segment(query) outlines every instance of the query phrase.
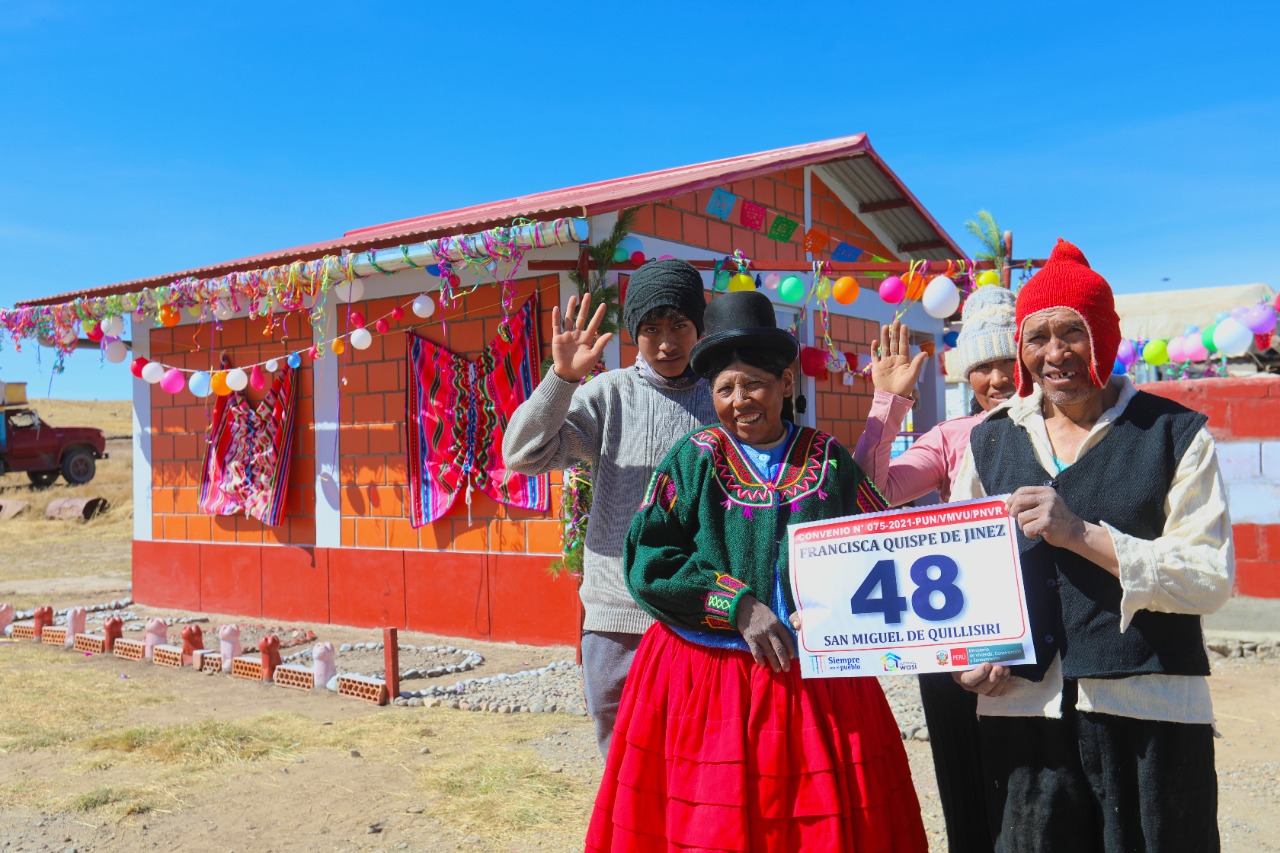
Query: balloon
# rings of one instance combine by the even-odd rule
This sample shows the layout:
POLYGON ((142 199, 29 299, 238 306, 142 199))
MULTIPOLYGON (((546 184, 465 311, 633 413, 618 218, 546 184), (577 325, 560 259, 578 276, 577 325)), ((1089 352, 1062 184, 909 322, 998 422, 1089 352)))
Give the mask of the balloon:
POLYGON ((68 346, 74 345, 78 338, 78 334, 74 328, 69 328, 64 330, 60 337, 61 344, 68 346))
POLYGON ((1217 322, 1205 328, 1201 333, 1200 338, 1203 345, 1209 353, 1217 352, 1217 348, 1213 341, 1213 336, 1216 330, 1217 322))
POLYGON ((353 347, 359 350, 364 350, 370 347, 372 343, 372 335, 367 329, 361 328, 353 331, 350 335, 350 341, 353 347))
POLYGON ((265 374, 260 365, 254 365, 250 373, 249 380, 250 386, 256 390, 261 390, 265 388, 267 384, 265 374))
POLYGON ((214 308, 214 314, 215 318, 221 321, 229 319, 233 317, 235 312, 229 300, 218 300, 214 308))
POLYGON ((96 343, 101 341, 104 335, 100 327, 97 323, 93 323, 85 328, 86 337, 91 341, 96 343))
POLYGON ((360 311, 352 311, 349 315, 349 321, 350 325, 356 328, 364 328, 366 324, 365 316, 360 311))
POLYGON ((440 265, 436 264, 432 264, 425 267, 428 274, 434 277, 439 277, 441 273, 440 265))
POLYGON ((345 350, 346 346, 343 338, 340 337, 333 340, 330 347, 332 353, 336 355, 341 355, 345 350))
POLYGON ((1256 335, 1269 334, 1276 328, 1277 322, 1276 311, 1270 306, 1263 304, 1259 304, 1248 309, 1243 316, 1242 323, 1256 335))
POLYGON ((1157 366, 1163 365, 1169 361, 1169 356, 1167 350, 1167 343, 1163 340, 1151 340, 1143 347, 1142 354, 1143 360, 1150 365, 1157 366))
POLYGON ((157 384, 163 379, 166 369, 164 365, 154 362, 150 362, 143 366, 140 377, 150 384, 157 384))
POLYGON ((1184 330, 1184 336, 1190 336, 1198 333, 1201 331, 1199 325, 1192 324, 1187 326, 1184 330))
POLYGON ((858 297, 860 289, 855 279, 850 276, 845 276, 838 279, 833 286, 833 295, 836 301, 841 304, 852 304, 858 297))
POLYGON ((114 315, 103 319, 100 324, 100 328, 105 336, 118 337, 123 333, 123 320, 119 315, 114 315))
POLYGON ((197 371, 191 375, 188 381, 188 388, 193 395, 200 398, 207 397, 212 391, 210 374, 201 371, 197 371))
POLYGON ((931 318, 944 319, 954 314, 960 303, 960 294, 958 289, 950 278, 940 275, 933 278, 924 289, 921 301, 925 311, 931 318))
POLYGON ((425 293, 416 297, 412 305, 412 309, 415 315, 420 318, 429 318, 435 313, 435 304, 431 297, 425 293))
POLYGON ((1174 363, 1179 363, 1187 361, 1183 349, 1185 336, 1176 336, 1168 341, 1166 348, 1166 352, 1170 361, 1174 363))
POLYGON ((755 290, 755 283, 751 276, 745 274, 739 273, 730 278, 727 288, 729 292, 738 292, 751 291, 755 290))
POLYGON ((619 242, 618 248, 615 254, 615 260, 622 262, 629 260, 634 260, 633 256, 638 252, 641 256, 641 261, 638 263, 643 263, 643 252, 644 246, 641 240, 637 237, 633 235, 628 235, 619 242), (621 253, 621 257, 616 256, 621 253))
POLYGON ((879 294, 883 301, 890 304, 898 304, 902 302, 906 292, 906 288, 902 279, 896 276, 891 276, 882 281, 879 287, 879 294))
POLYGON ((715 276, 713 283, 713 289, 717 291, 725 291, 728 289, 731 279, 730 271, 722 269, 715 276))
POLYGON ((626 262, 629 258, 629 254, 623 246, 619 245, 615 250, 613 257, 613 261, 616 263, 626 262))
POLYGON ((935 343, 931 340, 926 340, 920 344, 920 350, 925 353, 930 357, 934 357, 936 350, 935 343))
POLYGON ((1117 359, 1127 367, 1132 366, 1135 362, 1138 355, 1134 346, 1133 342, 1127 339, 1123 339, 1120 344, 1117 353, 1117 359))
POLYGON ((159 384, 161 389, 171 394, 175 394, 186 387, 186 381, 181 371, 176 368, 170 368, 165 373, 159 384))
POLYGON ((980 287, 982 286, 997 285, 1000 283, 1000 274, 994 270, 986 270, 978 274, 976 281, 976 285, 980 287))
POLYGON ((211 390, 219 396, 226 396, 232 393, 232 389, 227 384, 225 371, 217 371, 211 377, 211 390))
POLYGON ((1228 357, 1237 357, 1245 354, 1253 343, 1253 333, 1242 323, 1234 317, 1229 317, 1217 325, 1214 335, 1214 342, 1219 352, 1228 357))
POLYGON ((381 334, 386 334, 389 330, 390 327, 388 321, 384 318, 380 318, 375 323, 375 330, 381 334))
POLYGON ((918 301, 923 294, 925 287, 925 281, 922 275, 913 271, 909 271, 902 276, 902 280, 906 289, 905 294, 905 298, 909 301, 918 301))
POLYGON ((280 366, 276 359, 270 359, 265 362, 264 366, 267 372, 272 373, 276 372, 280 366))
POLYGON ((777 290, 781 281, 781 277, 778 273, 774 272, 765 276, 764 283, 765 287, 771 290, 777 290))
POLYGON ((288 355, 286 361, 289 367, 296 370, 301 364, 301 357, 299 353, 295 352, 288 355))
POLYGON ((145 368, 149 361, 146 357, 136 357, 131 364, 131 371, 135 377, 142 378, 144 368, 145 368))
POLYGON ((804 296, 805 286, 803 282, 799 277, 793 275, 785 277, 779 286, 779 294, 783 301, 794 304, 800 303, 804 296))
POLYGON ((364 295, 364 287, 363 282, 359 279, 354 279, 349 282, 344 282, 334 287, 333 291, 335 295, 341 302, 346 303, 358 302, 362 300, 364 295))
POLYGON ((105 358, 109 362, 118 364, 123 362, 128 357, 128 349, 124 343, 117 338, 113 338, 103 348, 105 358))
POLYGON ((824 301, 830 297, 832 289, 831 283, 829 279, 821 277, 815 286, 814 293, 815 298, 819 301, 824 301))
POLYGON ((403 308, 397 305, 391 309, 391 317, 395 320, 399 320, 403 318, 404 314, 403 308))
POLYGON ((243 369, 235 368, 227 372, 225 380, 227 385, 231 390, 236 392, 243 391, 248 384, 248 376, 243 369))
POLYGON ((1113 367, 1112 373, 1116 375, 1121 375, 1127 373, 1127 365, 1117 357, 1113 367))
POLYGON ((804 375, 820 378, 822 374, 827 372, 826 364, 827 360, 827 354, 824 350, 814 347, 805 346, 801 348, 800 358, 801 370, 804 375))
POLYGON ((634 265, 639 266, 644 264, 646 259, 644 253, 641 251, 635 251, 630 256, 630 260, 634 265))
POLYGON ((460 284, 460 277, 455 273, 450 273, 447 279, 451 287, 457 288, 460 284))
POLYGON ((159 319, 162 326, 167 327, 171 327, 177 325, 180 321, 180 313, 176 307, 170 305, 166 305, 161 307, 159 314, 159 319))
POLYGON ((1209 357, 1208 350, 1203 344, 1198 333, 1189 335, 1184 338, 1183 349, 1184 358, 1189 361, 1198 362, 1206 361, 1209 357))
POLYGON ((943 341, 946 346, 951 347, 955 347, 958 342, 958 332, 954 330, 946 332, 943 336, 943 341))
POLYGON ((1219 322, 1231 315, 1226 311, 1220 311, 1215 314, 1215 324, 1219 322))

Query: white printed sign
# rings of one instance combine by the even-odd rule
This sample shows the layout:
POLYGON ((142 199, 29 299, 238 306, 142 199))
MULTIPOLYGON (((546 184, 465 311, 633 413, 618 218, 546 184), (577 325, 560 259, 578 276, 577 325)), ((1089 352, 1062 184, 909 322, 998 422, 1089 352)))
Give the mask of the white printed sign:
POLYGON ((793 596, 802 617, 798 648, 803 678, 915 674, 964 670, 989 661, 1008 665, 1035 662, 1014 524, 1002 496, 917 509, 897 510, 789 527, 790 571, 793 596))

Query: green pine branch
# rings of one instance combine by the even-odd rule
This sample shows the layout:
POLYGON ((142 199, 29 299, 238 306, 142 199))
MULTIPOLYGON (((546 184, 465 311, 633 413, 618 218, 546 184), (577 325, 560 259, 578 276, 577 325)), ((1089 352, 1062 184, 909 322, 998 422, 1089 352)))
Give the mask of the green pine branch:
POLYGON ((581 295, 591 294, 593 305, 605 304, 607 308, 601 327, 601 332, 616 332, 621 328, 622 310, 619 287, 615 284, 607 284, 606 277, 614 262, 614 254, 622 240, 627 237, 639 209, 634 207, 620 211, 616 222, 609 236, 595 245, 589 247, 589 255, 592 262, 592 268, 585 279, 575 270, 568 275, 581 295))
POLYGON ((992 262, 998 271, 1003 266, 1006 260, 1003 235, 992 214, 985 210, 980 210, 977 216, 977 220, 969 220, 964 223, 964 228, 982 244, 983 249, 975 255, 977 260, 992 262))

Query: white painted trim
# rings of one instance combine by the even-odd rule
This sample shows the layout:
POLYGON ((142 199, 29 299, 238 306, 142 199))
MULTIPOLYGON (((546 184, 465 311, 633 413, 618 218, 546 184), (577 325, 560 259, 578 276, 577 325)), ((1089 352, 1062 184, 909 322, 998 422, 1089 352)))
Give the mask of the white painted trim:
MULTIPOLYGON (((313 373, 312 420, 315 436, 315 546, 325 548, 341 548, 341 497, 339 431, 340 415, 339 359, 330 356, 313 361, 311 367, 313 373)), ((322 328, 313 328, 313 342, 331 339, 335 333, 337 324, 336 311, 329 311, 322 328)))
MULTIPOLYGON (((132 538, 137 541, 152 541, 153 510, 152 489, 152 461, 151 384, 136 378, 132 384, 132 473, 134 533, 132 538)), ((132 357, 151 357, 150 336, 153 323, 148 319, 139 317, 135 314, 131 321, 132 342, 133 346, 132 357)))

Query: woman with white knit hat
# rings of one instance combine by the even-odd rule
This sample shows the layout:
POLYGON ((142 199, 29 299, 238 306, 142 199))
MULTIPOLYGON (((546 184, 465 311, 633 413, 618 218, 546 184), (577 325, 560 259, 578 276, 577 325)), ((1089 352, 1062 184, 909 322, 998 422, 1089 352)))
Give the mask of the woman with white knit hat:
MULTIPOLYGON (((928 358, 924 352, 913 358, 909 355, 909 329, 896 322, 882 328, 880 344, 872 349, 872 378, 876 389, 866 428, 853 456, 890 504, 896 507, 935 491, 948 501, 953 479, 969 443, 970 432, 990 411, 1015 396, 1017 365, 1015 295, 999 286, 984 286, 971 293, 962 310, 962 329, 955 349, 946 353, 948 373, 965 376, 974 394, 976 413, 944 422, 917 439, 907 451, 891 461, 891 448, 913 403, 910 395, 928 358)), ((975 695, 956 685, 948 672, 920 676, 920 689, 951 852, 981 853, 994 849, 988 828, 975 695)))

